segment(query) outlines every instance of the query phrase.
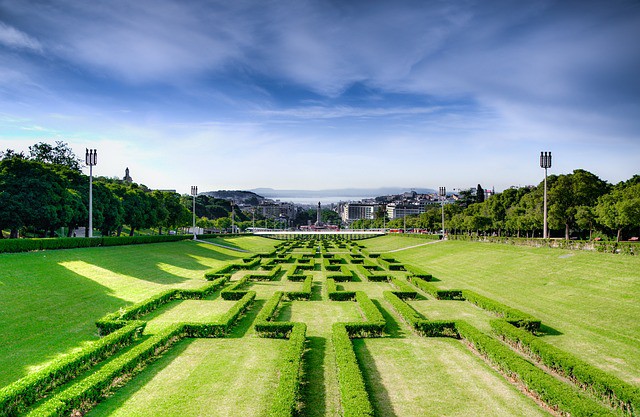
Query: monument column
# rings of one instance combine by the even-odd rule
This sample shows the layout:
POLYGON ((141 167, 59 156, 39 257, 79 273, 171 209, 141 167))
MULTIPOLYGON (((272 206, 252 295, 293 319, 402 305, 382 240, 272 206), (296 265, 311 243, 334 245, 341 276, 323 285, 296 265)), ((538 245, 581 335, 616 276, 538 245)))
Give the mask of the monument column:
POLYGON ((316 225, 320 225, 321 223, 321 204, 322 203, 318 202, 317 214, 317 218, 316 225))

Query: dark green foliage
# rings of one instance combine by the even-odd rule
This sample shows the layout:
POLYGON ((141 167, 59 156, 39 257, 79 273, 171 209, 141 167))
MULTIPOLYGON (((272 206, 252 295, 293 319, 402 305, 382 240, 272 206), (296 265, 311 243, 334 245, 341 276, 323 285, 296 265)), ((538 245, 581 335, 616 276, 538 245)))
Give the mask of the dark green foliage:
POLYGON ((519 310, 507 306, 494 300, 488 298, 469 290, 463 290, 462 293, 464 298, 468 301, 478 306, 483 309, 497 313, 499 316, 504 317, 506 321, 514 325, 525 329, 531 332, 535 332, 540 329, 541 321, 519 310))
POLYGON ((452 337, 457 338, 457 334, 454 323, 449 321, 432 321, 428 320, 421 314, 405 302, 393 292, 386 290, 383 294, 384 297, 408 324, 420 335, 428 337, 452 337))
POLYGON ((355 295, 355 291, 338 291, 335 282, 334 278, 327 278, 327 293, 330 300, 335 301, 346 301, 354 299, 355 295))
POLYGON ((345 417, 357 417, 374 416, 373 408, 369 399, 362 374, 350 339, 344 324, 342 323, 334 323, 332 330, 332 340, 334 348, 343 410, 345 417))
POLYGON ((297 403, 300 393, 300 372, 305 345, 306 337, 306 324, 302 323, 295 323, 292 327, 289 337, 289 341, 280 363, 279 368, 280 376, 278 386, 274 393, 274 398, 269 413, 269 417, 289 417, 294 415, 297 403))
POLYGON ((119 330, 108 335, 77 352, 64 356, 43 369, 29 374, 23 378, 5 387, 0 390, 0 416, 12 416, 24 412, 26 408, 44 396, 52 389, 70 380, 99 362, 107 358, 123 347, 131 343, 140 337, 146 323, 137 321, 132 321, 119 330))
POLYGON ((573 355, 548 344, 541 339, 524 330, 515 327, 504 320, 494 320, 490 323, 494 331, 501 337, 533 357, 537 361, 552 369, 600 397, 605 401, 615 407, 623 409, 626 413, 633 416, 640 412, 640 389, 629 384, 585 362, 573 355))
POLYGON ((442 290, 438 289, 435 285, 415 276, 408 276, 408 279, 415 285, 422 290, 426 292, 435 298, 439 300, 464 300, 463 294, 462 290, 442 290))
POLYGON ((405 281, 395 277, 391 277, 391 283, 399 290, 394 292, 395 295, 402 299, 413 299, 417 296, 417 292, 416 292, 414 287, 413 287, 405 281))
POLYGON ((473 346, 480 354, 484 356, 508 376, 522 382, 528 389, 551 407, 556 407, 563 412, 575 417, 590 416, 608 416, 615 415, 612 410, 608 409, 591 398, 553 376, 536 367, 505 345, 483 333, 467 323, 460 321, 456 323, 456 328, 460 336, 473 346))

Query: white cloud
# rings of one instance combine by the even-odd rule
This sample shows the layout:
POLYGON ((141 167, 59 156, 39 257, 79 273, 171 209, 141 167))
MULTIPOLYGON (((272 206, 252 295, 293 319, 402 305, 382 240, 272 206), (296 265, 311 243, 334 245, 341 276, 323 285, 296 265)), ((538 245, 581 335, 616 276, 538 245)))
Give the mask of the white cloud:
POLYGON ((17 29, 2 22, 0 22, 0 43, 8 47, 16 49, 25 49, 37 52, 42 52, 42 47, 39 41, 31 37, 27 34, 17 29))

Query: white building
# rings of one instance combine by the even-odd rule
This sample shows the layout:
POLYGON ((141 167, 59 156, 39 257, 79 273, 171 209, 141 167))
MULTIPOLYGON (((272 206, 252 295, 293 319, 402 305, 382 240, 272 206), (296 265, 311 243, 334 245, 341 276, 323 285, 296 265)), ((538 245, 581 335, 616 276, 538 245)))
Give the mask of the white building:
POLYGON ((339 213, 343 222, 347 223, 351 223, 354 221, 362 219, 367 219, 371 220, 375 219, 375 214, 377 210, 380 205, 371 203, 343 203, 340 209, 339 213))

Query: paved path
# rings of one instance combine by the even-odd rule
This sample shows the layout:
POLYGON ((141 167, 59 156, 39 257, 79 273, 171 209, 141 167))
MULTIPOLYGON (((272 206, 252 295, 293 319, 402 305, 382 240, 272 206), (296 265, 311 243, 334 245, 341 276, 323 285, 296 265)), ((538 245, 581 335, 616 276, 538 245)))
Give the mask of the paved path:
POLYGON ((438 243, 443 241, 445 240, 433 240, 435 241, 431 241, 424 243, 420 244, 402 248, 389 251, 387 253, 397 252, 405 250, 414 248, 431 244, 438 243))
POLYGON ((231 250, 245 253, 249 253, 250 251, 234 247, 224 245, 203 240, 197 239, 196 240, 196 241, 202 243, 209 244, 227 249, 231 250))

